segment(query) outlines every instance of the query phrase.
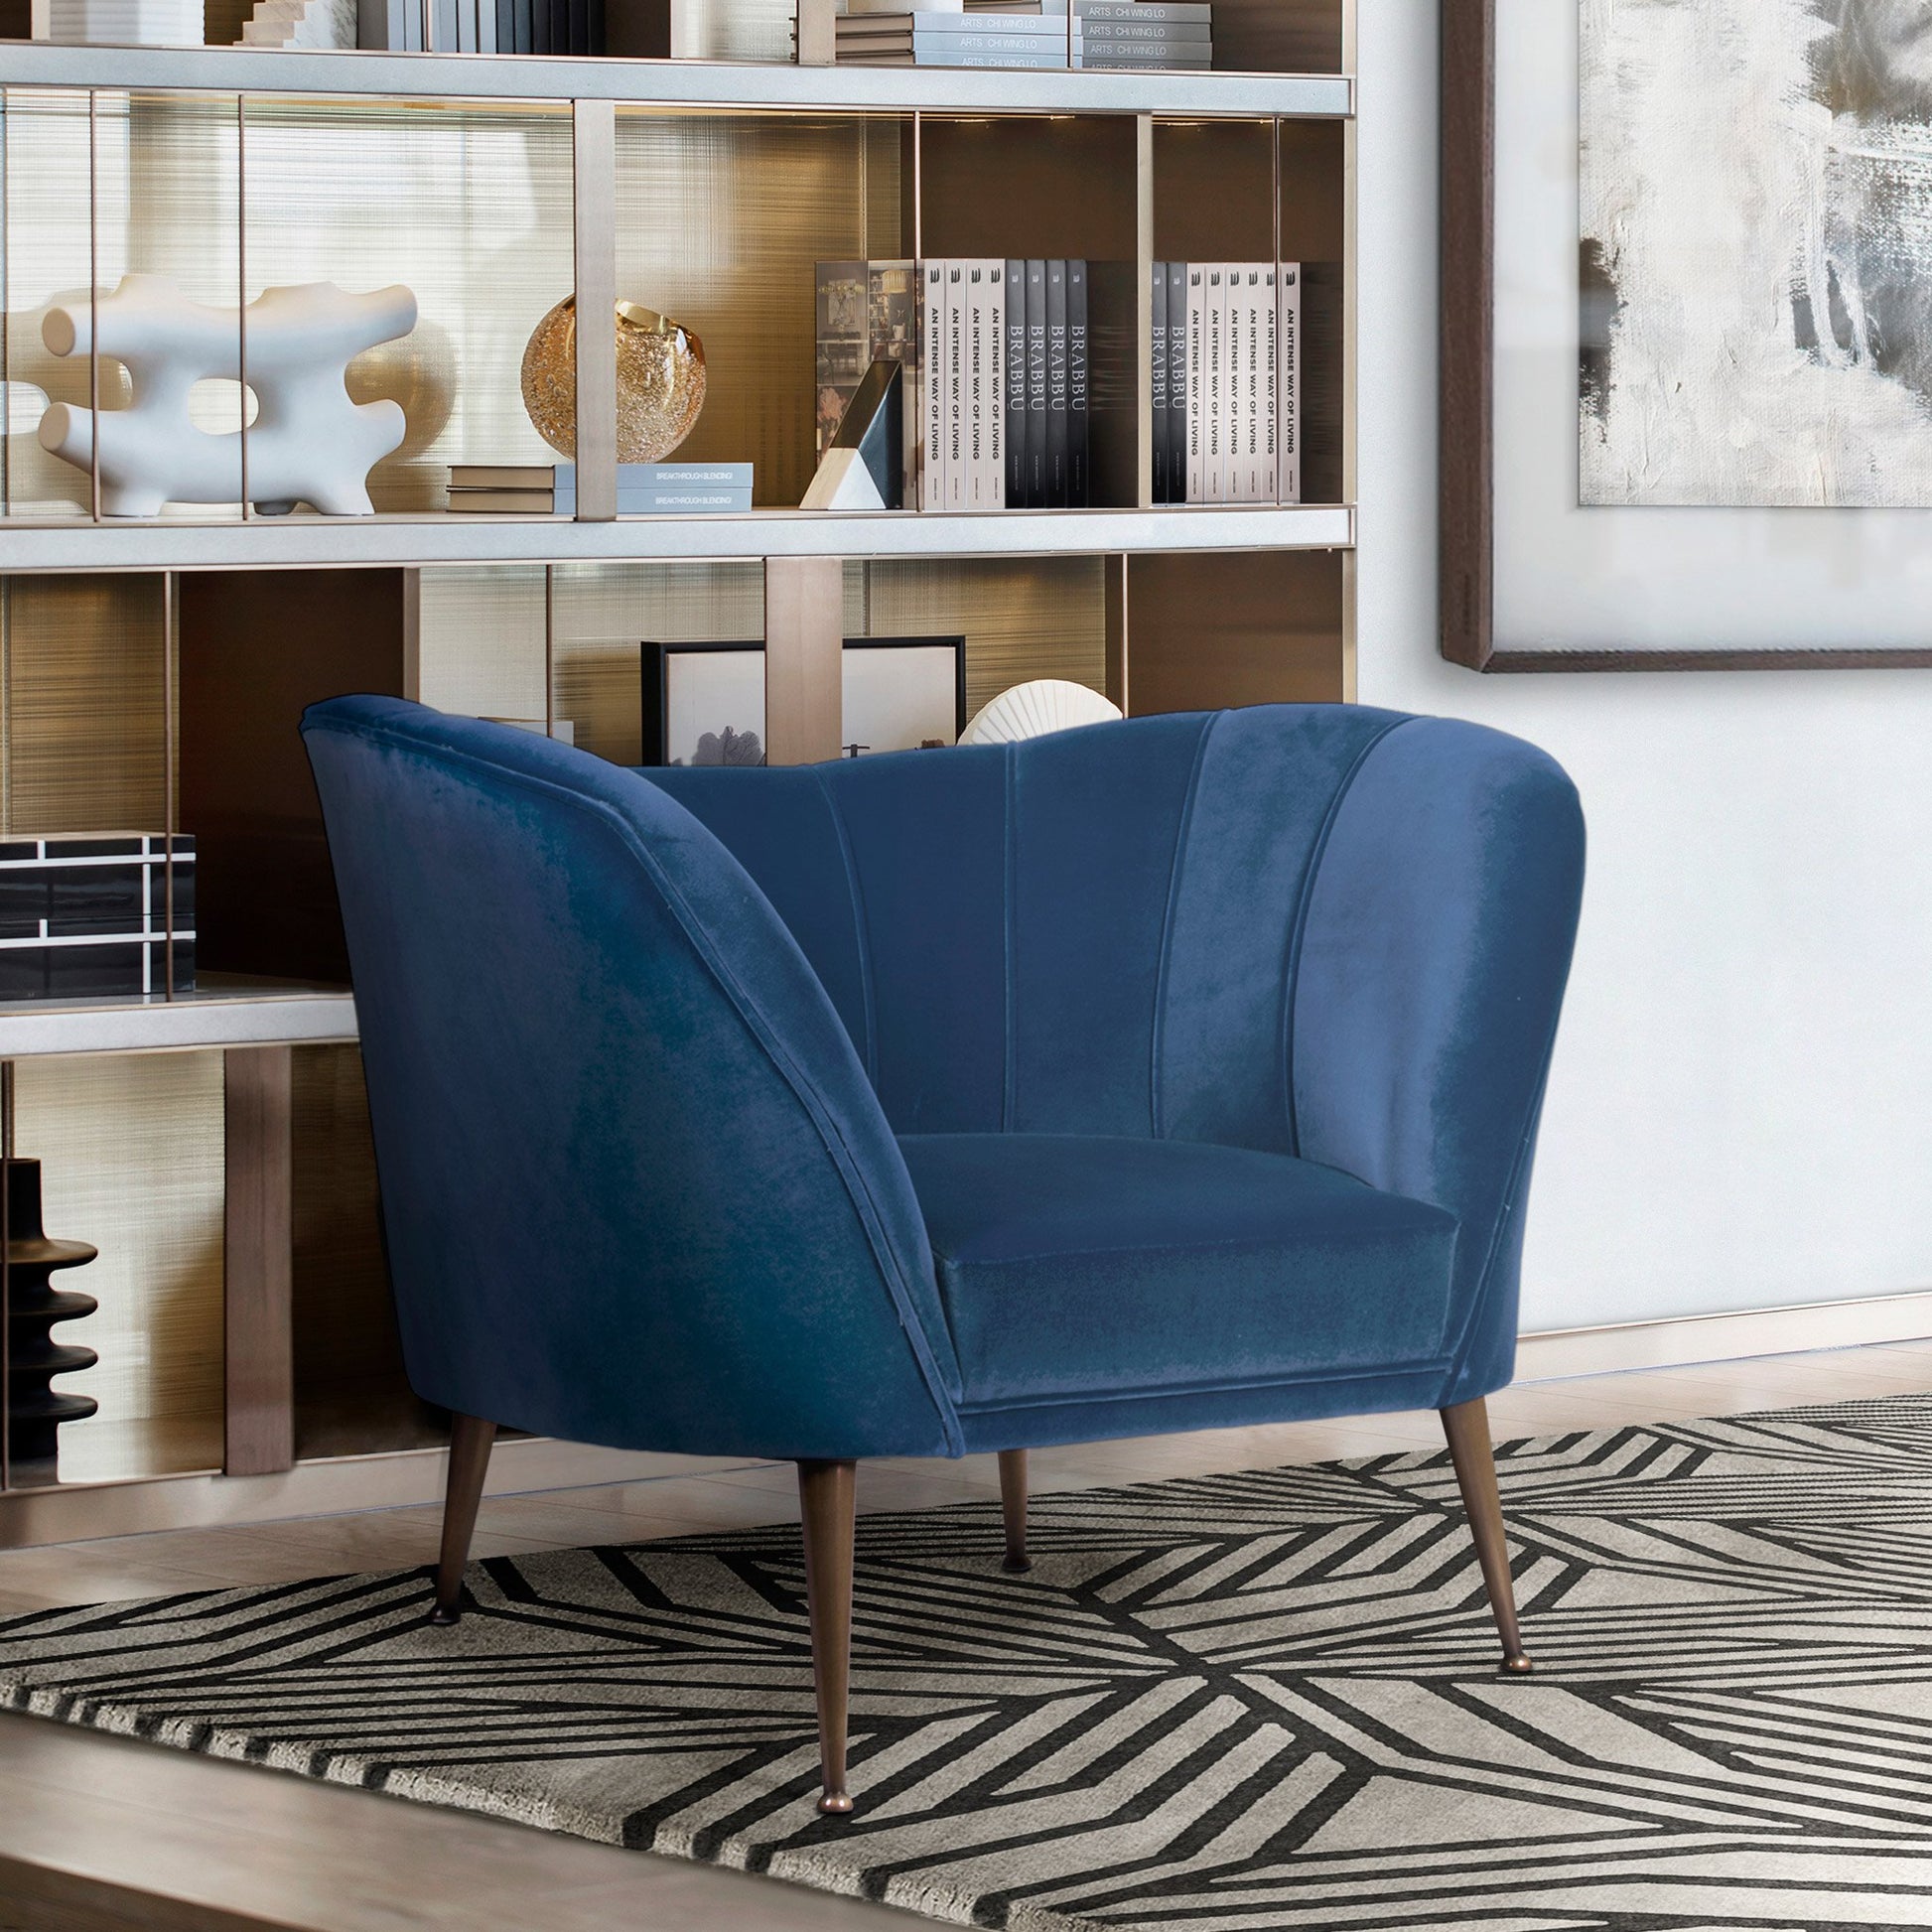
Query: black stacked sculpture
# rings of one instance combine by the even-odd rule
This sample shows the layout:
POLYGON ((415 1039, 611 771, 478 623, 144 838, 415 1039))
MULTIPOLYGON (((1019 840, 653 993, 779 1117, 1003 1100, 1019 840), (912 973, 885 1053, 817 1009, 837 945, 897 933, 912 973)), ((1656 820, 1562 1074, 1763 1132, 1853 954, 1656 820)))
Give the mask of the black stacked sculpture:
POLYGON ((6 1374, 8 1472, 13 1486, 44 1486, 58 1481, 58 1429, 60 1424, 94 1415, 99 1405, 90 1397, 52 1391, 52 1377, 91 1367, 99 1357, 89 1348, 54 1343, 52 1326, 92 1312, 98 1306, 93 1297, 52 1287, 54 1273, 94 1261, 98 1250, 89 1244, 49 1238, 44 1231, 41 1164, 37 1159, 5 1159, 7 1364, 6 1374))

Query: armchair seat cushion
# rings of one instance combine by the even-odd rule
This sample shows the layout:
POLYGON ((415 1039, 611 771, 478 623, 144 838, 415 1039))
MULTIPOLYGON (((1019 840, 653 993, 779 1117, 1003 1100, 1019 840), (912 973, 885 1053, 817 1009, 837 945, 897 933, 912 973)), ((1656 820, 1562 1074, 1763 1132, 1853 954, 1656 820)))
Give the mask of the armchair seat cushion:
POLYGON ((926 1224, 943 1308, 961 1370, 963 1413, 1377 1374, 1445 1361, 1457 1221, 1441 1207, 1376 1189, 1331 1168, 1288 1156, 1196 1142, 1060 1135, 903 1135, 899 1141, 926 1224))

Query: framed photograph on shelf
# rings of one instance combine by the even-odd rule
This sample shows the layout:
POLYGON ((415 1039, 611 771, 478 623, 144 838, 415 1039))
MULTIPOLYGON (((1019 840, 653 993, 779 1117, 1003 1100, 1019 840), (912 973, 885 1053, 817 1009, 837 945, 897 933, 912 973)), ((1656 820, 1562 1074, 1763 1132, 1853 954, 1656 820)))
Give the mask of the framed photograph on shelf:
POLYGON ((1917 0, 1445 0, 1443 14, 1442 651, 1452 661, 1485 671, 1932 666, 1932 47, 1917 0))
MULTIPOLYGON (((640 667, 642 759, 646 765, 759 765, 765 762, 764 648, 761 640, 682 643, 642 642, 640 667)), ((842 659, 842 756, 851 757, 955 745, 966 724, 964 636, 845 638, 842 659)))

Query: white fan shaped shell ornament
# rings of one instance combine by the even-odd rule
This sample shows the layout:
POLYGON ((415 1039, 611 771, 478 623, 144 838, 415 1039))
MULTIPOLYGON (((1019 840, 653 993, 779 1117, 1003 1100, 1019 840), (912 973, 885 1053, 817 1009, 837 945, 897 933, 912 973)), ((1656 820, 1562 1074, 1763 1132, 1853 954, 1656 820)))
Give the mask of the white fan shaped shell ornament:
POLYGON ((1110 700, 1083 685, 1066 680, 1040 679, 1011 687, 980 710, 967 726, 958 743, 965 745, 1016 742, 1072 728, 1120 720, 1124 714, 1110 700))

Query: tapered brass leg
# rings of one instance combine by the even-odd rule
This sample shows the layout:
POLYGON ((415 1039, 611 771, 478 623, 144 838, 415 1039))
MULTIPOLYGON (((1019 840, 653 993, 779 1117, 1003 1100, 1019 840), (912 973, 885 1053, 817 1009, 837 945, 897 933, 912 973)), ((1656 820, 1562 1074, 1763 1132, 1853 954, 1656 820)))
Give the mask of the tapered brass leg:
POLYGON ((1533 1666, 1524 1651, 1519 1630, 1485 1402, 1479 1398, 1440 1411, 1493 1614, 1504 1652, 1502 1670, 1517 1674, 1528 1674, 1533 1666))
POLYGON ((1006 1545, 1003 1567, 1009 1573, 1024 1574, 1033 1568, 1027 1549, 1028 1469, 1026 1449, 1000 1451, 998 1458, 1006 1545))
POLYGON ((798 1461, 807 1594, 824 1789, 817 1808, 824 1814, 845 1814, 853 1809, 846 1782, 850 1648, 853 1599, 856 1485, 854 1461, 798 1461))
POLYGON ((454 1419, 434 1605, 429 1620, 436 1625, 454 1625, 460 1620, 462 1583, 497 1425, 459 1414, 454 1419))

